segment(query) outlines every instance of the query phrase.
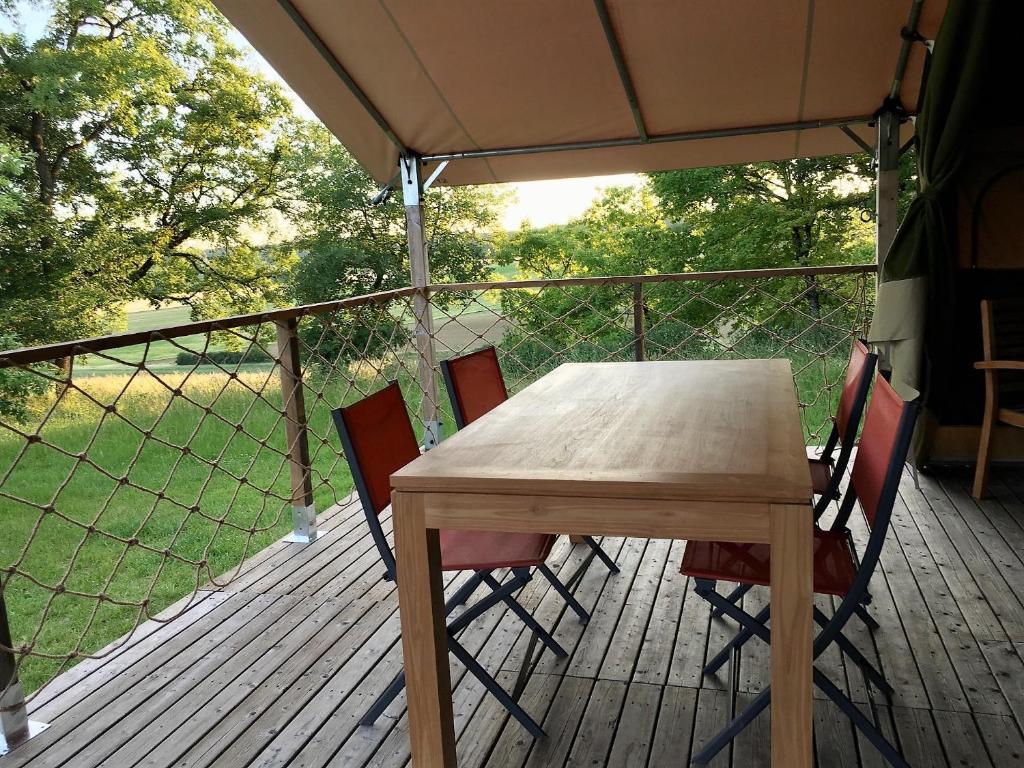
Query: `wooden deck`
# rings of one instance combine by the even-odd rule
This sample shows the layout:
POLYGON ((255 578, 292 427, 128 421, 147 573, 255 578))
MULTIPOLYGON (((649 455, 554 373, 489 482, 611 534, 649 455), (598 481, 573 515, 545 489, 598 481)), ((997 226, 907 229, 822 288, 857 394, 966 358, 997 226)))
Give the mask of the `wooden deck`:
MULTIPOLYGON (((52 727, 0 761, 0 768, 28 765, 69 768, 155 766, 403 766, 409 762, 402 697, 374 728, 358 728, 356 720, 401 665, 395 590, 387 583, 356 504, 332 510, 321 522, 328 535, 309 547, 278 543, 251 560, 229 589, 204 592, 182 616, 167 624, 149 623, 125 647, 101 660, 84 662, 49 685, 33 702, 33 717, 52 727)), ((969 477, 962 472, 921 479, 921 492, 905 477, 891 538, 873 588, 873 612, 883 626, 874 636, 852 621, 854 640, 879 663, 899 692, 891 703, 866 689, 860 673, 832 654, 821 662, 858 702, 867 702, 914 766, 1017 766, 1024 762, 1024 472, 995 472, 992 500, 976 505, 967 493, 969 477)), ((722 679, 702 679, 700 669, 708 648, 722 643, 732 625, 709 619, 708 608, 678 573, 681 545, 667 541, 607 539, 604 546, 617 557, 623 572, 615 577, 595 563, 580 582, 577 593, 595 615, 583 628, 539 579, 525 589, 522 600, 571 652, 567 661, 542 654, 523 696, 527 710, 543 723, 548 738, 534 743, 460 666, 452 664, 459 766, 686 766, 688 754, 726 721, 727 698, 722 679)), ((509 687, 521 666, 528 639, 516 617, 495 610, 468 628, 462 640, 509 687)), ((829 701, 816 702, 816 751, 821 768, 883 765, 829 701)), ((746 768, 768 764, 768 720, 765 714, 714 765, 746 768)), ((740 664, 741 703, 760 689, 768 675, 766 647, 752 642, 740 664)), ((565 573, 581 563, 586 550, 562 539, 552 563, 565 573)))

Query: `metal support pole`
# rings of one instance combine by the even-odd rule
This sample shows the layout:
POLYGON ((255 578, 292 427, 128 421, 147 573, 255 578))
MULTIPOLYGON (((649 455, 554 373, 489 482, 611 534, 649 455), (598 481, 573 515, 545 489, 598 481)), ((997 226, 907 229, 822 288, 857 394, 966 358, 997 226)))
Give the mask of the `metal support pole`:
POLYGON ((297 327, 298 319, 276 320, 278 358, 280 362, 280 375, 292 495, 293 517, 293 531, 286 540, 298 543, 311 543, 317 539, 316 516, 311 477, 311 461, 308 440, 308 432, 297 327))
POLYGON ((412 156, 399 159, 403 197, 405 209, 408 249, 412 287, 417 289, 412 298, 415 324, 414 334, 418 358, 417 379, 422 394, 421 417, 424 429, 423 446, 427 450, 437 445, 440 440, 439 398, 436 374, 436 361, 432 310, 429 295, 426 289, 430 282, 429 256, 427 249, 422 206, 423 184, 421 163, 418 157, 412 156))
POLYGON ((0 590, 0 756, 19 746, 32 737, 46 728, 45 724, 29 721, 22 687, 17 675, 17 668, 2 587, 0 590))
POLYGON ((633 309, 634 343, 635 361, 644 361, 646 357, 645 348, 645 323, 643 297, 643 283, 638 282, 633 285, 633 309))
POLYGON ((893 111, 886 110, 879 114, 877 120, 876 165, 877 170, 876 197, 876 260, 879 266, 878 275, 881 275, 885 258, 895 237, 898 225, 899 166, 900 150, 900 139, 899 134, 900 122, 898 114, 893 111))

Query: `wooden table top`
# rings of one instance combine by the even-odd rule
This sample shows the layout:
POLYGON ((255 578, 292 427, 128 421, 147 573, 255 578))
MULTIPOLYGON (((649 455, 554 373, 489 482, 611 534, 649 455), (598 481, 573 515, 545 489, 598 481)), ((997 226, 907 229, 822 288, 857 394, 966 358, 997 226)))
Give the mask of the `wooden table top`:
POLYGON ((734 500, 780 503, 806 503, 812 493, 790 361, 760 360, 564 364, 391 476, 395 490, 418 492, 521 494, 610 498, 734 500))

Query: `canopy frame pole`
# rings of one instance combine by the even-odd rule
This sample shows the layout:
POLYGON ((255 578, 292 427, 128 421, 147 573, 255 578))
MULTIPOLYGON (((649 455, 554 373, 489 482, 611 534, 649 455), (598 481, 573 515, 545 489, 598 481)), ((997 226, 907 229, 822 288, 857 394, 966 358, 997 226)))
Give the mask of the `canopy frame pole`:
POLYGON ((918 31, 917 27, 921 16, 924 0, 913 0, 909 13, 907 24, 901 31, 902 42, 893 81, 888 98, 892 100, 898 100, 909 59, 911 49, 914 42, 923 42, 923 38, 918 31))
POLYGON ((856 133, 847 125, 842 125, 839 129, 866 153, 872 156, 875 156, 875 148, 869 144, 856 133))
POLYGON ((873 123, 877 116, 873 114, 832 119, 808 120, 732 128, 714 129, 659 135, 649 135, 645 141, 638 137, 500 148, 449 152, 421 156, 422 162, 431 162, 526 155, 552 152, 621 147, 692 141, 704 139, 723 138, 807 130, 873 123))
POLYGON ((875 153, 876 177, 876 259, 878 266, 878 274, 880 279, 885 259, 895 237, 898 224, 898 201, 900 178, 900 114, 894 109, 885 109, 879 113, 876 126, 877 134, 875 153))
POLYGON ((436 372, 437 367, 434 340, 433 318, 428 287, 431 280, 422 205, 423 192, 422 163, 417 155, 399 158, 399 163, 405 213, 411 284, 414 289, 412 300, 415 325, 414 334, 418 360, 417 371, 417 381, 422 394, 420 413, 424 429, 423 446, 426 451, 440 443, 439 399, 436 372))
POLYGON ((601 22, 609 50, 616 66, 637 130, 638 136, 642 142, 647 143, 649 138, 644 119, 640 110, 638 99, 620 44, 614 30, 605 0, 594 0, 595 8, 601 22))
POLYGON ((292 20, 324 61, 334 72, 366 112, 395 146, 402 156, 409 156, 411 153, 394 131, 388 122, 331 51, 290 0, 278 0, 278 4, 292 20))

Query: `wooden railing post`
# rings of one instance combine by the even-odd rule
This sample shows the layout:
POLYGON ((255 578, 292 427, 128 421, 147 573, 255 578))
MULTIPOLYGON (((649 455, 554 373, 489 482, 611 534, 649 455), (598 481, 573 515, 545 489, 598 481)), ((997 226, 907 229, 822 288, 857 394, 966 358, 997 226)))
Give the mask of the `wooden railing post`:
POLYGON ((417 379, 422 396, 421 405, 421 417, 424 429, 423 447, 428 450, 438 444, 441 438, 440 427, 439 396, 435 372, 437 367, 434 343, 433 315, 429 292, 430 278, 429 258, 425 236, 422 203, 423 185, 420 158, 413 156, 399 159, 406 220, 407 238, 411 283, 415 291, 412 298, 415 327, 414 334, 418 360, 417 379))
POLYGON ((311 543, 317 539, 316 516, 312 487, 311 466, 299 344, 296 318, 275 321, 277 333, 277 350, 280 363, 280 375, 290 475, 293 512, 293 532, 286 540, 299 543, 311 543))
POLYGON ((23 690, 18 678, 16 662, 3 592, 0 588, 0 756, 28 740, 31 734, 23 690))
POLYGON ((894 240, 898 225, 898 202, 900 178, 899 166, 900 156, 900 120, 895 111, 889 109, 880 113, 877 119, 876 150, 876 260, 880 279, 885 259, 894 240))
POLYGON ((634 343, 635 361, 643 361, 646 359, 645 340, 645 324, 643 290, 643 282, 636 282, 633 287, 633 311, 634 343))

